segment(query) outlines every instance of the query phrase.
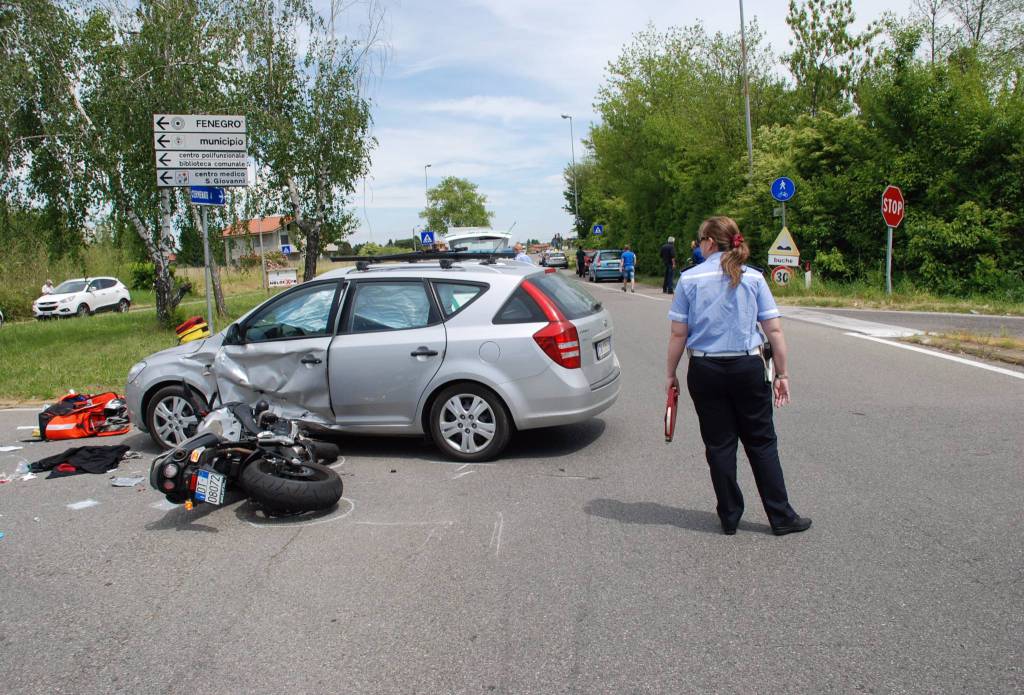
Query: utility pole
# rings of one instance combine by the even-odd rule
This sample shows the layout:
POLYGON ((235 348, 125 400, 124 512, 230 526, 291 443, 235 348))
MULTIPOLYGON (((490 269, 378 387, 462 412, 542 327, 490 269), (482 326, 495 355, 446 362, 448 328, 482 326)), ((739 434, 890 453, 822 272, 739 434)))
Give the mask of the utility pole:
POLYGON ((739 0, 739 5, 741 25, 741 46, 745 108, 746 132, 749 167, 749 175, 751 183, 754 176, 752 145, 752 136, 750 107, 749 84, 747 62, 747 54, 745 38, 745 24, 743 6, 743 0, 739 0))
POLYGON ((578 237, 579 229, 579 219, 578 192, 576 174, 576 166, 574 150, 574 139, 573 118, 571 115, 564 114, 560 115, 562 119, 568 119, 570 124, 570 133, 572 164, 574 202, 574 224, 578 237))
POLYGON ((427 173, 427 168, 429 168, 433 165, 428 163, 424 165, 424 173, 425 191, 425 195, 429 195, 429 191, 427 173))

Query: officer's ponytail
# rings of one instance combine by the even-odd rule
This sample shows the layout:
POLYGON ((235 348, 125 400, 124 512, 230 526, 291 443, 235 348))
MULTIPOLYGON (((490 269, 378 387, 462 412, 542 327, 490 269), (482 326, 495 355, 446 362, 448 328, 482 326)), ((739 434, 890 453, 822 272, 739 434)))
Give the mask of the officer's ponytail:
POLYGON ((730 287, 736 287, 740 282, 743 271, 743 265, 749 257, 750 251, 735 221, 728 217, 721 216, 707 218, 702 224, 699 233, 699 238, 708 237, 714 241, 718 251, 723 253, 721 264, 722 269, 730 277, 730 287))

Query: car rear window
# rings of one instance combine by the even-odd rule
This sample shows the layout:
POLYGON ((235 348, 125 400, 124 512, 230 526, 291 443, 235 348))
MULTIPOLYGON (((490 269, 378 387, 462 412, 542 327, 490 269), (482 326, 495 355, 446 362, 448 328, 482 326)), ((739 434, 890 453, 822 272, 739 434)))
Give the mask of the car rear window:
POLYGON ((498 324, 531 323, 548 321, 544 313, 522 287, 517 287, 501 309, 493 319, 493 323, 498 324))
POLYGON ((551 299, 569 320, 578 319, 595 313, 600 310, 600 304, 593 297, 577 284, 571 283, 559 274, 553 272, 533 275, 527 279, 551 299))
POLYGON ((602 251, 600 258, 602 261, 615 260, 620 259, 622 255, 622 251, 602 251))

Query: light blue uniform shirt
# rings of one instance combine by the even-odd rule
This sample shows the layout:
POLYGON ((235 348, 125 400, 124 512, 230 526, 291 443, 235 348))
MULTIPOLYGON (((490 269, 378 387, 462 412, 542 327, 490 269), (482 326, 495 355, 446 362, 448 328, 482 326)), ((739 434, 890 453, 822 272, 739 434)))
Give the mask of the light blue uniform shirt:
POLYGON ((524 251, 515 256, 515 261, 523 262, 533 264, 532 258, 527 254, 524 251))
POLYGON ((682 273, 677 285, 668 318, 688 325, 687 348, 713 353, 747 351, 760 345, 763 341, 757 327, 757 322, 779 317, 780 313, 768 286, 761 273, 745 266, 738 286, 734 288, 730 287, 730 278, 721 268, 722 252, 716 252, 708 257, 704 262, 682 273))

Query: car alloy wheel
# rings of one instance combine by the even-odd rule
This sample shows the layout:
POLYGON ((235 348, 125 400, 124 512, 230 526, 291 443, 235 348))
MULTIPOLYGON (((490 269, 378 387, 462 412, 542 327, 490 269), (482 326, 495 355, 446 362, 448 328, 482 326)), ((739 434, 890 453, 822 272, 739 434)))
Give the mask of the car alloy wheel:
POLYGON ((511 431, 510 421, 503 404, 494 392, 477 384, 468 383, 451 386, 440 393, 431 408, 431 433, 435 441, 445 454, 456 459, 466 461, 478 461, 494 458, 506 447, 511 431))
MULTIPOLYGON (((176 447, 194 435, 200 420, 185 396, 181 386, 174 385, 163 388, 154 395, 147 408, 146 420, 152 438, 157 445, 165 449, 176 447)), ((202 398, 193 391, 192 398, 197 402, 202 398)))
POLYGON ((124 313, 128 312, 130 304, 127 299, 121 299, 117 306, 117 312, 124 313))
POLYGON ((79 305, 76 312, 78 317, 82 318, 86 317, 90 315, 89 309, 87 305, 83 303, 79 305))

